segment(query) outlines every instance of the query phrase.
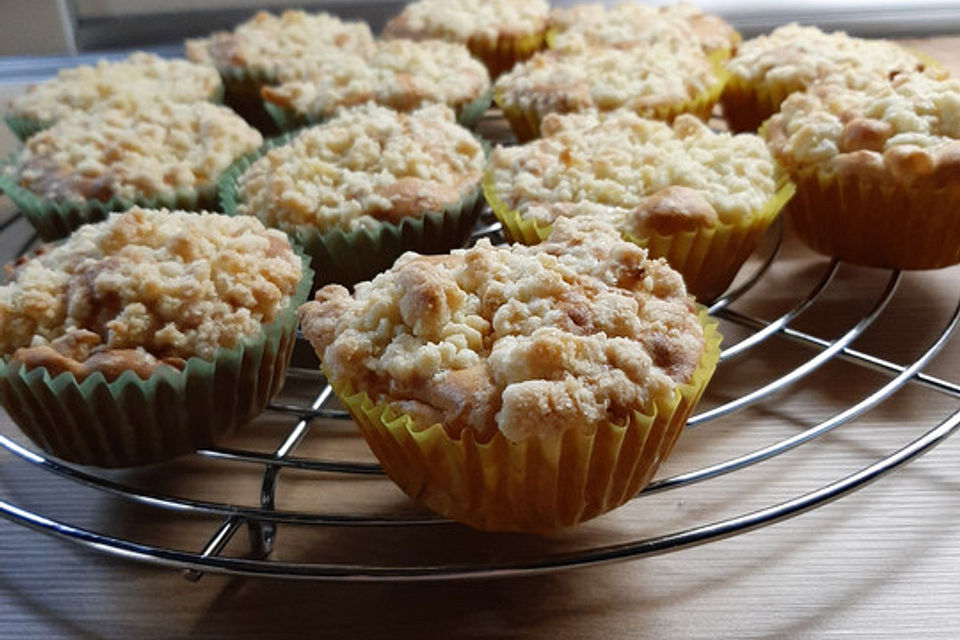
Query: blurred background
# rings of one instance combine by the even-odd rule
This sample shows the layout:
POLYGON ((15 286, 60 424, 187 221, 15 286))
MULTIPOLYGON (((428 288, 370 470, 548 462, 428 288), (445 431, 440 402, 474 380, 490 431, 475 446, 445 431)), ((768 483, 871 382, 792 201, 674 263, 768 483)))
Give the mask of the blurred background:
MULTIPOLYGON (((302 8, 329 11, 345 17, 366 19, 376 31, 405 3, 401 0, 316 0, 309 2, 285 0, 0 0, 0 56, 57 55, 146 47, 170 54, 178 53, 182 38, 203 35, 217 29, 229 29, 260 9, 302 8)), ((693 3, 728 20, 747 38, 792 20, 826 29, 843 29, 860 36, 904 37, 960 32, 960 2, 954 0, 794 0, 788 4, 763 0, 700 0, 693 3)), ((553 0, 554 6, 575 4, 575 0, 553 0)), ((6 59, 5 76, 17 72, 6 59)), ((654 1, 646 4, 668 4, 672 2, 654 1)))

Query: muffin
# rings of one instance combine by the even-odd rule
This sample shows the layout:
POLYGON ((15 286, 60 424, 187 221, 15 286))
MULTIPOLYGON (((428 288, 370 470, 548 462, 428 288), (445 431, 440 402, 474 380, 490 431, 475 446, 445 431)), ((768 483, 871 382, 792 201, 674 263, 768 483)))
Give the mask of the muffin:
POLYGON ((688 4, 653 7, 633 2, 622 2, 609 8, 601 4, 588 4, 551 10, 547 41, 549 48, 566 51, 576 51, 588 47, 601 46, 621 48, 643 47, 655 42, 699 42, 705 53, 724 59, 730 58, 742 38, 735 29, 718 16, 706 14, 700 9, 688 4))
POLYGON ((262 142, 262 136, 228 108, 206 103, 177 104, 158 101, 131 111, 117 109, 91 113, 75 113, 29 139, 23 148, 13 153, 0 169, 0 188, 15 202, 44 240, 60 239, 82 224, 103 219, 108 211, 124 210, 133 205, 199 210, 216 208, 217 185, 221 174, 238 158, 258 148, 262 142))
POLYGON ((67 240, 20 261, 11 269, 9 282, 0 288, 0 397, 6 409, 28 437, 52 455, 81 464, 112 467, 153 463, 206 446, 259 414, 281 386, 296 336, 296 308, 306 297, 304 266, 282 233, 266 229, 256 220, 211 214, 134 208, 78 230, 67 240))
POLYGON ((403 491, 436 512, 476 528, 497 531, 543 532, 580 523, 622 504, 646 484, 673 446, 717 363, 719 339, 714 323, 692 303, 679 276, 661 260, 648 260, 644 249, 621 240, 614 229, 597 220, 559 220, 549 241, 536 248, 519 245, 495 247, 483 239, 473 248, 441 256, 403 255, 390 271, 357 286, 353 297, 342 286, 327 286, 299 311, 303 332, 320 356, 332 387, 349 409, 382 466, 403 491))
POLYGON ((857 264, 898 269, 933 269, 960 262, 960 84, 958 80, 941 81, 919 73, 905 73, 858 91, 841 84, 821 84, 785 100, 779 113, 767 121, 763 131, 771 151, 798 184, 798 194, 787 211, 801 239, 818 252, 857 264))
POLYGON ((280 138, 256 154, 239 161, 226 175, 221 188, 222 205, 227 213, 256 216, 267 225, 284 230, 311 255, 318 285, 333 282, 349 284, 368 278, 386 268, 407 249, 436 254, 461 245, 466 240, 483 204, 480 194, 485 155, 482 145, 470 132, 454 122, 454 112, 443 105, 431 105, 406 114, 372 104, 346 110, 322 124, 280 138))
MULTIPOLYGON (((816 82, 827 78, 858 90, 877 78, 888 78, 901 72, 927 69, 932 61, 889 41, 854 38, 841 31, 826 34, 817 28, 790 24, 774 30, 770 35, 757 37, 742 44, 727 66, 731 75, 722 97, 724 115, 733 131, 755 131, 766 118, 777 112, 784 99, 792 93, 806 89, 816 82)), ((947 75, 934 64, 928 71, 939 77, 947 75)))
POLYGON ((186 103, 204 101, 217 101, 222 98, 223 88, 218 74, 212 68, 183 60, 167 60, 146 52, 135 52, 128 57, 114 62, 101 60, 94 66, 83 66, 59 71, 54 79, 32 86, 11 101, 6 120, 12 130, 22 141, 67 116, 79 112, 92 112, 112 109, 137 110, 144 104, 162 100, 186 103))
POLYGON ((543 122, 544 136, 538 140, 516 147, 499 147, 493 152, 484 184, 487 200, 503 225, 509 239, 533 245, 548 236, 552 226, 565 217, 586 217, 605 220, 626 238, 646 246, 653 257, 664 257, 683 275, 688 290, 701 300, 713 299, 727 288, 793 190, 758 135, 715 133, 694 116, 681 115, 670 125, 622 110, 604 114, 549 115, 543 122))
POLYGON ((225 102, 256 125, 269 131, 274 124, 262 107, 261 88, 276 83, 278 71, 291 64, 306 64, 320 62, 333 52, 349 52, 368 57, 372 53, 374 39, 368 25, 362 22, 347 22, 327 13, 312 14, 297 10, 288 10, 278 15, 260 11, 249 20, 239 25, 231 32, 216 32, 207 38, 186 40, 185 47, 187 57, 194 61, 214 66, 222 75, 226 91, 225 102))
POLYGON ((503 110, 518 140, 525 141, 540 136, 540 122, 547 114, 628 109, 643 116, 669 121, 682 113, 692 113, 705 120, 709 118, 725 82, 725 73, 719 63, 709 58, 697 44, 674 42, 656 42, 647 47, 623 48, 591 47, 572 53, 553 50, 538 54, 498 79, 494 88, 494 99, 503 110))
POLYGON ((378 42, 369 58, 347 52, 332 54, 319 61, 306 60, 287 65, 278 70, 278 85, 265 87, 262 92, 267 108, 283 131, 307 124, 316 124, 330 117, 341 109, 370 101, 400 111, 408 112, 430 104, 445 104, 456 111, 458 121, 466 127, 476 123, 490 104, 490 80, 485 66, 471 55, 463 45, 436 40, 415 41, 398 39, 378 42))
POLYGON ((381 34, 382 38, 439 39, 466 45, 473 54, 484 62, 493 79, 542 48, 546 29, 549 6, 545 0, 419 0, 405 6, 401 13, 389 21, 381 34))

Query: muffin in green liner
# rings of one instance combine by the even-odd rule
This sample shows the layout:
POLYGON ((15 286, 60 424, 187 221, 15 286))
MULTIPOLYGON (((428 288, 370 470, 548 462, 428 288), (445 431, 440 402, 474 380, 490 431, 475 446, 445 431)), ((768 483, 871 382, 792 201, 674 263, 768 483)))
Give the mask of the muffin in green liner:
POLYGON ((317 287, 332 283, 351 285, 370 278, 392 265, 403 252, 440 253, 464 245, 483 207, 481 180, 486 148, 471 133, 454 123, 451 109, 436 104, 405 115, 373 104, 347 110, 324 124, 287 134, 267 143, 264 148, 239 160, 223 176, 220 193, 222 210, 231 215, 255 215, 267 225, 284 230, 311 258, 317 287), (349 196, 341 190, 348 184, 349 196))
POLYGON ((223 100, 223 87, 219 74, 208 66, 180 59, 167 59, 145 52, 136 52, 116 61, 100 60, 94 65, 85 65, 61 70, 55 78, 31 86, 11 101, 5 120, 9 128, 22 142, 73 113, 89 113, 108 110, 137 111, 147 104, 158 101, 188 103, 207 101, 217 103, 223 100))
POLYGON ((484 64, 473 57, 464 45, 440 40, 421 40, 396 39, 376 42, 371 56, 347 51, 331 54, 320 60, 300 61, 280 68, 275 86, 265 86, 262 91, 266 109, 284 132, 305 125, 319 123, 333 116, 340 110, 370 101, 403 112, 409 112, 430 104, 444 104, 455 110, 459 124, 469 127, 479 119, 492 100, 490 77, 484 64))
MULTIPOLYGON (((273 284, 282 283, 284 296, 274 290, 273 304, 270 322, 250 325, 251 332, 237 335, 233 346, 205 346, 188 358, 153 353, 124 340, 124 332, 137 323, 124 323, 143 303, 157 318, 163 314, 151 305, 152 275, 146 275, 132 290, 141 292, 122 301, 129 303, 105 324, 106 342, 87 352, 82 349, 84 341, 97 341, 95 330, 60 327, 60 336, 44 336, 52 327, 28 326, 33 318, 21 307, 17 316, 16 295, 9 286, 0 288, 0 303, 4 308, 4 349, 8 352, 33 331, 33 342, 0 360, 0 400, 15 422, 34 443, 56 457, 80 464, 104 467, 128 467, 158 462, 208 446, 253 419, 281 389, 296 337, 296 308, 306 299, 312 277, 306 258, 295 254, 283 237, 262 227, 223 223, 230 218, 214 216, 204 226, 231 229, 242 235, 229 237, 223 242, 241 242, 236 246, 267 248, 251 264, 280 255, 282 275, 271 274, 273 284)), ((130 227, 159 214, 168 219, 163 225, 176 225, 181 212, 152 212, 139 209, 112 217, 97 227, 113 225, 117 237, 128 235, 130 227)), ((138 245, 135 250, 118 248, 103 266, 90 265, 92 278, 125 274, 114 261, 141 254, 145 249, 138 245)), ((65 293, 70 309, 68 322, 79 322, 75 316, 84 294, 78 284, 65 293)), ((202 243, 183 240, 165 245, 187 257, 202 243)), ((243 322, 257 311, 240 303, 233 318, 243 322)), ((235 305, 233 287, 216 301, 235 305)), ((184 270, 205 268, 194 260, 184 260, 184 270)), ((172 331, 169 324, 151 334, 154 338, 172 331)), ((95 228, 77 242, 87 247, 95 228)), ((178 235, 156 231, 173 242, 178 235)), ((204 286, 196 282, 184 284, 188 289, 204 286)), ((222 266, 227 255, 220 252, 216 254, 222 266)), ((33 286, 24 295, 38 295, 33 286)), ((188 318, 178 328, 192 326, 188 318)), ((104 298, 97 308, 108 307, 104 298)))
POLYGON ((351 52, 368 56, 375 40, 367 24, 360 22, 342 21, 335 16, 325 13, 308 13, 298 10, 287 10, 278 15, 261 11, 229 32, 218 31, 205 38, 187 40, 185 45, 186 55, 191 60, 213 66, 220 72, 225 88, 225 103, 255 126, 268 135, 276 132, 273 122, 265 110, 261 94, 262 87, 278 83, 278 71, 289 65, 317 63, 339 52, 351 52))
POLYGON ((134 113, 116 110, 88 114, 80 113, 69 116, 29 139, 23 148, 10 155, 0 166, 0 189, 9 195, 45 241, 63 238, 80 225, 104 219, 107 212, 127 210, 132 206, 189 210, 211 210, 217 208, 217 186, 220 177, 233 161, 262 145, 262 136, 228 108, 206 103, 181 104, 153 103, 134 113))
MULTIPOLYGON (((281 106, 265 100, 263 106, 278 130, 284 132, 290 132, 306 126, 321 124, 329 118, 325 115, 304 113, 299 111, 281 106)), ((477 98, 465 104, 459 106, 455 109, 457 123, 468 128, 473 128, 483 117, 492 104, 493 99, 492 88, 477 98)))

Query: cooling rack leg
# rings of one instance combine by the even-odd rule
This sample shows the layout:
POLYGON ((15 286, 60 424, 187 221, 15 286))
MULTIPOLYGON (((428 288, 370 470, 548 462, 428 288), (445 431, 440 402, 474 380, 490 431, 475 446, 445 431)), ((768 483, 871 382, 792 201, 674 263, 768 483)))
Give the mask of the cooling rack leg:
POLYGON ((248 530, 252 557, 257 558, 265 558, 271 554, 274 548, 274 544, 276 539, 276 525, 271 523, 248 521, 248 530))

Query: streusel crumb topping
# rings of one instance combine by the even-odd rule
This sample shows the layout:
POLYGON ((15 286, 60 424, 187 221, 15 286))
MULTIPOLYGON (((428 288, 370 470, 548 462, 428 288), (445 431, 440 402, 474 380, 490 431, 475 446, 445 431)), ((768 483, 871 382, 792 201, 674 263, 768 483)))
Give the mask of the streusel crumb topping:
POLYGON ((919 73, 903 73, 888 81, 877 81, 865 90, 856 91, 839 84, 818 84, 806 93, 793 95, 783 103, 781 112, 768 122, 764 131, 770 148, 779 161, 791 170, 815 167, 824 172, 853 173, 911 183, 927 179, 934 186, 954 181, 960 173, 960 80, 941 81, 919 73))
POLYGON ((15 354, 26 362, 59 362, 66 371, 115 366, 120 359, 135 367, 161 360, 171 362, 196 356, 210 360, 219 347, 231 348, 244 338, 257 335, 262 325, 272 322, 280 311, 288 306, 302 275, 301 262, 282 232, 265 229, 258 220, 210 213, 192 213, 134 208, 127 212, 111 214, 106 221, 80 227, 68 240, 14 266, 8 283, 0 288, 0 353, 5 359, 15 354))
POLYGON ((407 114, 371 104, 340 112, 338 116, 320 125, 304 130, 290 142, 271 150, 255 162, 238 179, 238 212, 245 215, 256 215, 269 226, 289 230, 304 225, 322 229, 375 227, 383 221, 395 222, 454 204, 479 186, 485 161, 483 148, 471 132, 454 123, 454 113, 447 107, 435 104, 407 114))
POLYGON ((415 38, 435 38, 464 43, 472 39, 477 39, 490 44, 495 43, 501 34, 520 35, 538 33, 546 27, 549 6, 545 0, 420 0, 406 5, 402 12, 387 24, 383 32, 384 37, 415 38))
POLYGON ((707 14, 693 5, 683 4, 654 7, 627 0, 608 8, 601 4, 587 4, 555 9, 550 13, 550 27, 553 33, 551 48, 566 51, 577 51, 588 47, 605 46, 621 48, 644 47, 656 42, 666 42, 683 45, 693 41, 698 41, 706 53, 731 52, 740 41, 740 36, 732 27, 718 16, 707 14))
POLYGON ((135 52, 125 59, 113 62, 101 60, 94 66, 86 65, 60 71, 54 79, 32 86, 12 101, 10 111, 12 115, 29 118, 44 123, 52 123, 75 112, 87 112, 111 109, 136 110, 146 103, 162 100, 174 102, 199 102, 214 98, 222 88, 219 74, 213 69, 184 60, 167 60, 146 52, 135 52))
POLYGON ((847 84, 853 88, 860 88, 875 78, 886 78, 895 73, 923 69, 925 64, 910 52, 892 41, 855 38, 841 31, 826 33, 815 27, 802 26, 792 23, 775 30, 771 33, 747 41, 739 47, 736 55, 727 65, 732 75, 752 83, 768 83, 783 87, 790 91, 804 90, 815 82, 829 77, 847 84))
POLYGON ((372 50, 374 39, 368 25, 363 22, 347 22, 327 13, 312 14, 297 10, 288 10, 279 15, 262 11, 230 32, 215 32, 209 38, 186 40, 186 54, 192 60, 212 65, 219 69, 234 67, 252 68, 272 72, 289 63, 304 59, 318 59, 332 50, 349 51, 367 56, 372 50))
MULTIPOLYGON (((681 115, 670 125, 622 110, 604 114, 549 115, 542 124, 543 137, 521 146, 496 148, 492 156, 490 171, 497 197, 524 218, 550 224, 563 216, 586 215, 602 218, 622 231, 644 238, 650 235, 647 225, 686 224, 710 226, 742 220, 758 210, 773 196, 782 180, 781 172, 758 135, 715 133, 694 116, 681 115)), ((667 235, 680 229, 654 228, 667 235)))
POLYGON ((239 157, 258 148, 262 143, 262 136, 230 109, 208 103, 180 104, 158 102, 144 105, 134 112, 114 110, 92 113, 75 113, 29 139, 7 172, 24 187, 46 199, 60 201, 107 200, 116 197, 129 201, 214 187, 224 170, 239 157))
POLYGON ((543 52, 516 66, 497 80, 494 91, 508 103, 526 111, 533 109, 539 114, 576 112, 591 109, 610 110, 622 107, 640 111, 670 106, 690 100, 703 93, 719 81, 716 66, 696 44, 654 43, 647 47, 624 49, 595 47, 572 53, 553 51, 543 52))
POLYGON ((320 356, 332 381, 351 380, 376 401, 384 401, 415 418, 420 428, 441 422, 454 438, 467 428, 481 441, 488 441, 498 430, 514 442, 533 437, 552 438, 569 429, 590 430, 606 420, 623 424, 634 411, 645 411, 653 400, 673 393, 678 383, 689 382, 704 352, 704 338, 694 304, 686 293, 681 277, 662 260, 648 260, 645 250, 621 239, 618 232, 602 222, 582 219, 558 221, 550 240, 534 248, 518 245, 495 247, 483 239, 473 248, 441 256, 403 255, 392 269, 357 287, 353 296, 339 284, 325 287, 299 311, 303 330, 320 356))
POLYGON ((370 58, 347 52, 332 53, 319 60, 300 60, 284 66, 278 72, 278 85, 263 88, 264 99, 297 112, 314 116, 330 116, 340 109, 371 101, 402 111, 410 111, 428 104, 437 103, 460 107, 479 98, 489 91, 490 81, 486 67, 471 55, 464 45, 437 40, 414 41, 400 39, 378 42, 370 58))

